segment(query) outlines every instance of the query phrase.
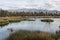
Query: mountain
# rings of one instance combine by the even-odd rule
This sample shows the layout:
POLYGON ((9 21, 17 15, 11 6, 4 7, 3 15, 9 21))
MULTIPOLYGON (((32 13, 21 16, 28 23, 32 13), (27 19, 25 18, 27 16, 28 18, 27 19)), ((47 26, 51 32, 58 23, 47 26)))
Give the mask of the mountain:
POLYGON ((11 9, 8 11, 12 11, 21 12, 25 11, 23 12, 39 12, 44 10, 40 9, 28 9, 24 8, 22 9, 11 9))
POLYGON ((22 11, 27 12, 44 12, 53 13, 57 13, 55 12, 60 13, 60 11, 56 10, 48 10, 44 9, 46 10, 40 9, 28 9, 24 8, 22 9, 10 9, 9 11, 15 12, 13 11, 18 12, 24 12, 22 11))

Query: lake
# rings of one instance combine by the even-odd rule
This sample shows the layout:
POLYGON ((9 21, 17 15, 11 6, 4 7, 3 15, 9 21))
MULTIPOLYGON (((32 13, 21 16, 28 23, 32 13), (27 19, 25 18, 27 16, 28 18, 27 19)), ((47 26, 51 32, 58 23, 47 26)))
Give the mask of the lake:
POLYGON ((10 34, 11 33, 8 29, 12 28, 14 31, 17 30, 24 30, 37 31, 41 31, 45 32, 54 33, 58 30, 60 30, 59 28, 60 24, 60 19, 58 18, 47 18, 49 19, 51 19, 55 21, 53 22, 48 23, 50 22, 44 22, 40 21, 43 19, 47 19, 46 18, 29 18, 36 21, 25 21, 17 22, 9 23, 9 24, 2 27, 2 29, 0 26, 0 40, 5 40, 10 34))

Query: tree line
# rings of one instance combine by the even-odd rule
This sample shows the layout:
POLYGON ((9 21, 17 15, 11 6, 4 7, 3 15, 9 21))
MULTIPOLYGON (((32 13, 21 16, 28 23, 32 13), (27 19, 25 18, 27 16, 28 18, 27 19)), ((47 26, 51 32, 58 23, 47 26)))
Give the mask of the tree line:
POLYGON ((0 17, 12 16, 60 16, 60 13, 56 13, 58 12, 55 13, 51 13, 45 12, 23 12, 25 11, 21 12, 14 12, 6 10, 0 10, 0 17))

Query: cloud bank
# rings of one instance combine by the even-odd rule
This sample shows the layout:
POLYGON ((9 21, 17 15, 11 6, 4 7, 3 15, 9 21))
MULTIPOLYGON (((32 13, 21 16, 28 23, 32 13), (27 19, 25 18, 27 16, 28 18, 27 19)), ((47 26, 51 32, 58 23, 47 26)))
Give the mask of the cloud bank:
POLYGON ((55 10, 60 10, 60 0, 0 0, 0 8, 6 9, 19 8, 35 8, 42 9, 55 10))

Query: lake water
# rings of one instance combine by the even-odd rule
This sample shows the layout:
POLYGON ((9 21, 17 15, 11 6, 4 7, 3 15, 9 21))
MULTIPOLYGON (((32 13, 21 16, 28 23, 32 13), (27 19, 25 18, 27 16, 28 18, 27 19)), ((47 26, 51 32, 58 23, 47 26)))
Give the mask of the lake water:
POLYGON ((12 23, 9 23, 9 24, 2 27, 2 29, 0 26, 0 40, 5 40, 5 38, 7 38, 11 32, 8 30, 6 29, 12 28, 14 30, 20 30, 18 29, 23 30, 29 30, 33 31, 37 30, 46 32, 53 33, 54 33, 58 30, 59 30, 60 23, 60 19, 58 18, 47 18, 49 19, 53 19, 55 21, 53 22, 49 22, 51 23, 45 22, 41 22, 41 19, 47 19, 45 18, 29 18, 34 20, 36 21, 24 21, 12 23))

